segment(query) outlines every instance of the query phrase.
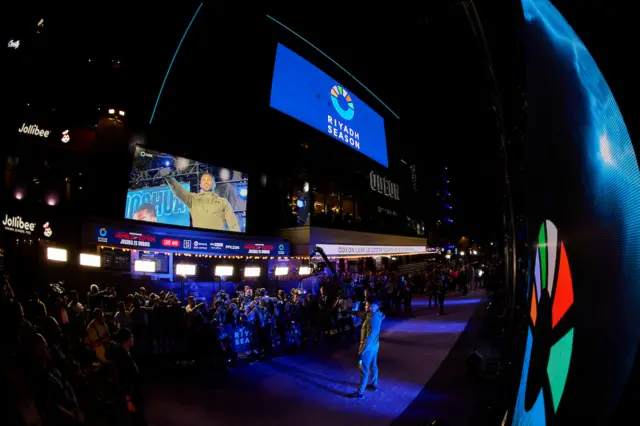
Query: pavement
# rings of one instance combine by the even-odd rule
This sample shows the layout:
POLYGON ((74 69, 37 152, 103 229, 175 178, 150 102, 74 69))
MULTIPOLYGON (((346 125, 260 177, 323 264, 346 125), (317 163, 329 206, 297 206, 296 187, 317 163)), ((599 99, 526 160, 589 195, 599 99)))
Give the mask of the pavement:
POLYGON ((428 391, 426 385, 447 356, 482 300, 484 292, 477 291, 462 297, 450 297, 445 303, 445 315, 437 317, 435 308, 428 308, 426 299, 419 296, 413 299, 413 315, 409 317, 388 317, 383 323, 378 363, 380 372, 379 391, 375 393, 367 391, 365 400, 353 400, 346 397, 355 391, 359 379, 356 341, 344 342, 335 349, 319 349, 236 368, 226 377, 201 376, 188 374, 157 376, 146 387, 146 416, 151 426, 195 424, 228 425, 270 425, 289 426, 344 425, 365 424, 369 426, 388 425, 401 416, 417 396, 432 405, 446 402, 450 394, 428 391))

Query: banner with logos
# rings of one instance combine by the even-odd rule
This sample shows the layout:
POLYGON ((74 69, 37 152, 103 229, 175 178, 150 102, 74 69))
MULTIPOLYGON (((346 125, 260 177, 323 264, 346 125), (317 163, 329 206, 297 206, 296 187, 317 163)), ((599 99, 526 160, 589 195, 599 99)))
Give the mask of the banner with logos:
POLYGON ((143 250, 173 251, 214 255, 230 255, 249 256, 253 255, 274 256, 290 256, 290 244, 285 242, 275 243, 268 243, 256 241, 206 237, 167 236, 150 232, 135 232, 98 226, 95 229, 95 241, 101 244, 143 250))
POLYGON ((322 248, 327 256, 346 256, 350 255, 359 256, 357 255, 368 256, 385 255, 407 253, 426 253, 427 249, 426 246, 388 246, 366 245, 352 245, 330 244, 318 244, 315 246, 322 248))

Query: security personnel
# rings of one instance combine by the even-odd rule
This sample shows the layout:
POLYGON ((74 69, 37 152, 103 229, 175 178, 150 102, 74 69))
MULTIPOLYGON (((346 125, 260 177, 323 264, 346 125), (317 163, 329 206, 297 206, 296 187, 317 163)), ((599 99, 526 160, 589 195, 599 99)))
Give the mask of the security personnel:
POLYGON ((169 168, 164 168, 161 172, 174 195, 187 205, 190 211, 193 227, 216 230, 225 230, 240 232, 241 230, 233 210, 228 200, 220 196, 214 191, 215 187, 215 181, 212 175, 208 173, 203 174, 200 179, 200 186, 201 192, 197 193, 191 193, 184 188, 170 175, 171 171, 169 168))
POLYGON ((366 312, 361 331, 361 339, 358 356, 358 360, 360 372, 360 384, 358 390, 350 397, 363 400, 365 389, 376 392, 378 389, 378 374, 377 359, 379 347, 379 338, 382 322, 386 316, 380 311, 378 301, 370 300, 366 302, 365 309, 366 312), (371 384, 368 385, 369 374, 372 374, 371 384))

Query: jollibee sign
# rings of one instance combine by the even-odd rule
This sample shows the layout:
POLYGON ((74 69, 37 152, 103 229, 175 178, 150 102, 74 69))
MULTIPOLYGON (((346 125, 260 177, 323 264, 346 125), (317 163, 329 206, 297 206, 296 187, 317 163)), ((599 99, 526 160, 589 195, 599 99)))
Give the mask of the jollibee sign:
MULTIPOLYGON (((8 215, 10 214, 5 214, 5 217, 2 221, 2 225, 5 230, 11 232, 27 235, 32 235, 36 230, 37 226, 36 222, 23 219, 20 215, 12 216, 8 215)), ((52 236, 53 232, 49 223, 50 222, 46 222, 41 226, 42 230, 42 235, 47 238, 52 236)))
POLYGON ((2 224, 6 230, 10 231, 29 235, 34 231, 36 226, 35 222, 30 222, 23 220, 21 216, 17 216, 9 217, 9 215, 5 215, 5 217, 2 222, 2 224))

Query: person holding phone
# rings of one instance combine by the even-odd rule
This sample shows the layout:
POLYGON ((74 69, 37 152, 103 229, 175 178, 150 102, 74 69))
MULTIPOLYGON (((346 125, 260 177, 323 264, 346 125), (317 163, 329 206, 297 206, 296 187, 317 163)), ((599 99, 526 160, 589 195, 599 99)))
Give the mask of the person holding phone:
POLYGON ((366 389, 374 392, 378 390, 378 372, 377 359, 379 347, 379 340, 382 322, 386 317, 379 309, 379 301, 371 299, 366 302, 365 309, 365 317, 361 331, 361 339, 358 354, 358 364, 360 371, 360 384, 358 390, 349 397, 356 399, 363 399, 365 390, 366 389), (371 384, 368 384, 370 374, 371 376, 371 384))

